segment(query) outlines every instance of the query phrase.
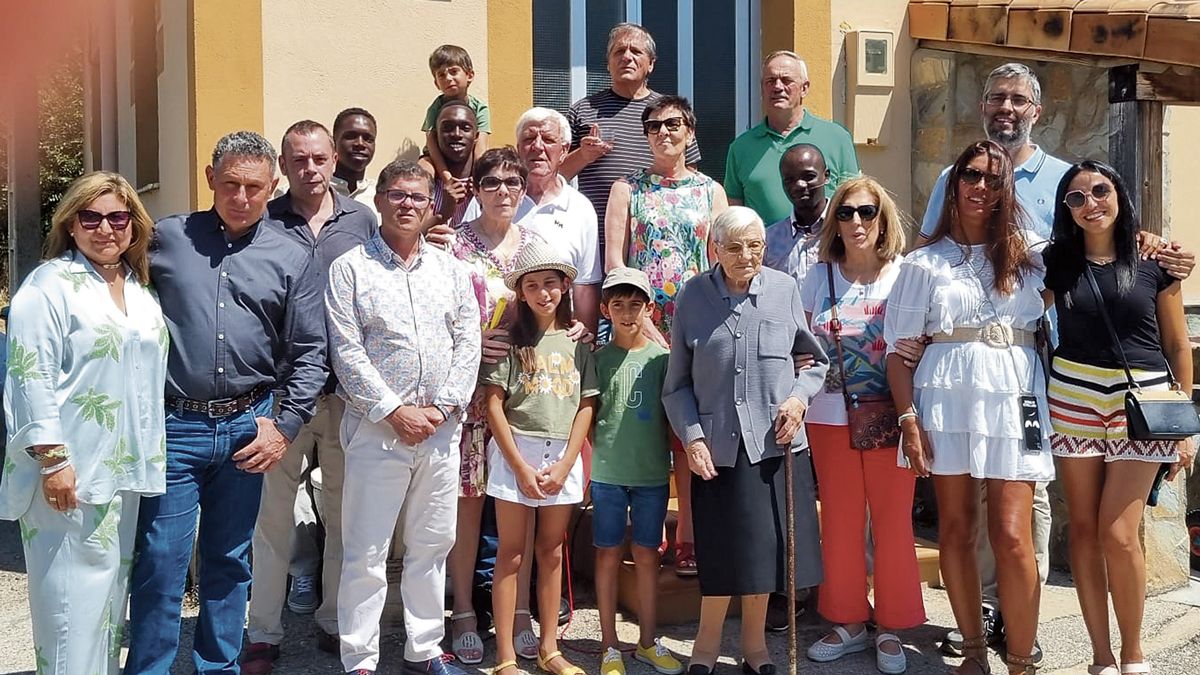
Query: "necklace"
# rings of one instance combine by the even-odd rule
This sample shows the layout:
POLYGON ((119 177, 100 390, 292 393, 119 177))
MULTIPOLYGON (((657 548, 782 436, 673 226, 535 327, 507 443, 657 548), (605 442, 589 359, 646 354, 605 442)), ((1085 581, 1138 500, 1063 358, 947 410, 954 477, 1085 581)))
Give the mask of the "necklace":
POLYGON ((121 268, 124 262, 119 261, 114 263, 100 263, 100 265, 103 269, 110 270, 115 270, 121 268))
POLYGON ((1115 262, 1116 256, 1086 256, 1087 260, 1098 265, 1105 265, 1110 263, 1115 262))

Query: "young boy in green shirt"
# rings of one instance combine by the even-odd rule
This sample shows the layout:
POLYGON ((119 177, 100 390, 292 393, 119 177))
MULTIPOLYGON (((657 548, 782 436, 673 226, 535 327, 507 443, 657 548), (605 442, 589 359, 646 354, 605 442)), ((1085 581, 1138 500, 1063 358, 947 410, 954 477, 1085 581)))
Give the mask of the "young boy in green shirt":
POLYGON ((594 544, 596 548, 596 593, 602 633, 601 675, 624 675, 625 669, 616 632, 617 575, 622 558, 627 518, 632 524, 632 547, 638 585, 640 637, 634 657, 666 675, 682 673, 683 666, 656 638, 656 604, 659 552, 669 496, 670 455, 667 423, 661 397, 669 352, 643 335, 643 327, 651 311, 652 290, 644 271, 623 267, 612 270, 602 282, 600 311, 612 324, 612 340, 595 354, 594 363, 600 395, 593 436, 591 487, 594 544))
POLYGON ((441 93, 433 101, 428 108, 421 129, 426 135, 426 151, 435 170, 435 178, 441 178, 447 185, 453 178, 449 171, 445 160, 437 144, 437 131, 435 127, 438 114, 445 104, 452 101, 464 102, 475 112, 477 133, 474 155, 477 159, 488 147, 487 139, 490 135, 490 110, 485 102, 467 93, 475 75, 471 58, 466 50, 456 45, 441 45, 430 55, 429 64, 435 84, 441 93))

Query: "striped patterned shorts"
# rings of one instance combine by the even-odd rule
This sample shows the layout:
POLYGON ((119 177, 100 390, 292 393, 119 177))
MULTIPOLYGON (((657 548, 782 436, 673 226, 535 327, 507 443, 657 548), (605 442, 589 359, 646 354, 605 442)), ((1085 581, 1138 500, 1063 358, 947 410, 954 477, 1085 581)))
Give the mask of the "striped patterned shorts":
MULTIPOLYGON (((1124 401, 1128 386, 1124 370, 1093 366, 1055 357, 1051 370, 1048 398, 1052 427, 1051 450, 1056 457, 1104 457, 1105 461, 1132 460, 1155 462, 1174 462, 1178 460, 1175 441, 1139 441, 1128 439, 1124 401)), ((1133 377, 1144 389, 1167 389, 1169 381, 1166 371, 1149 371, 1132 369, 1133 377)))

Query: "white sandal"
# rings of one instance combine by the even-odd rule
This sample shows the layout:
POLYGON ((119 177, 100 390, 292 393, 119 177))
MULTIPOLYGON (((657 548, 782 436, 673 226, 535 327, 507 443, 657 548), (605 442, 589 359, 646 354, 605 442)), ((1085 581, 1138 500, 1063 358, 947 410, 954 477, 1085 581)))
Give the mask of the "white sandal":
POLYGON ((1105 665, 1093 664, 1088 667, 1087 671, 1088 675, 1120 675, 1117 665, 1105 665))
POLYGON ((1120 670, 1121 674, 1130 674, 1151 673, 1150 663, 1146 662, 1140 662, 1138 663, 1122 664, 1120 670))
POLYGON ((842 625, 835 625, 831 631, 841 638, 842 642, 837 644, 826 642, 824 637, 811 645, 807 651, 807 657, 811 660, 817 662, 828 662, 836 660, 847 654, 861 652, 866 649, 868 632, 865 626, 858 635, 852 637, 842 625))
MULTIPOLYGON (((484 646, 481 638, 476 630, 471 630, 460 633, 452 639, 452 651, 455 657, 462 663, 468 665, 475 665, 482 662, 484 653, 484 646)), ((473 610, 450 615, 453 635, 453 622, 464 619, 476 619, 476 614, 473 610)))
POLYGON ((896 634, 885 632, 879 632, 874 639, 877 650, 877 668, 880 672, 890 675, 898 675, 907 671, 907 662, 903 644, 896 634), (899 647, 899 654, 891 654, 884 651, 880 647, 886 642, 895 642, 899 647))
MULTIPOLYGON (((537 638, 531 629, 525 629, 514 635, 514 650, 518 657, 527 660, 533 660, 539 658, 539 643, 537 638)), ((527 609, 516 609, 514 615, 523 615, 530 616, 530 611, 527 609)))

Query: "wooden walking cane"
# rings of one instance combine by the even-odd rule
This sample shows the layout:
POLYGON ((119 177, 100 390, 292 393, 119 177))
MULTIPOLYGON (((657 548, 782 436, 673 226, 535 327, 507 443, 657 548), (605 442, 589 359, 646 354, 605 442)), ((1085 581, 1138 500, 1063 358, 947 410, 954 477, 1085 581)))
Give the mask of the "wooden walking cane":
POLYGON ((786 520, 786 552, 788 636, 788 647, 789 675, 797 675, 797 632, 795 607, 796 599, 796 591, 795 568, 796 564, 795 547, 795 517, 794 496, 793 457, 790 448, 785 448, 784 456, 785 478, 786 520))

